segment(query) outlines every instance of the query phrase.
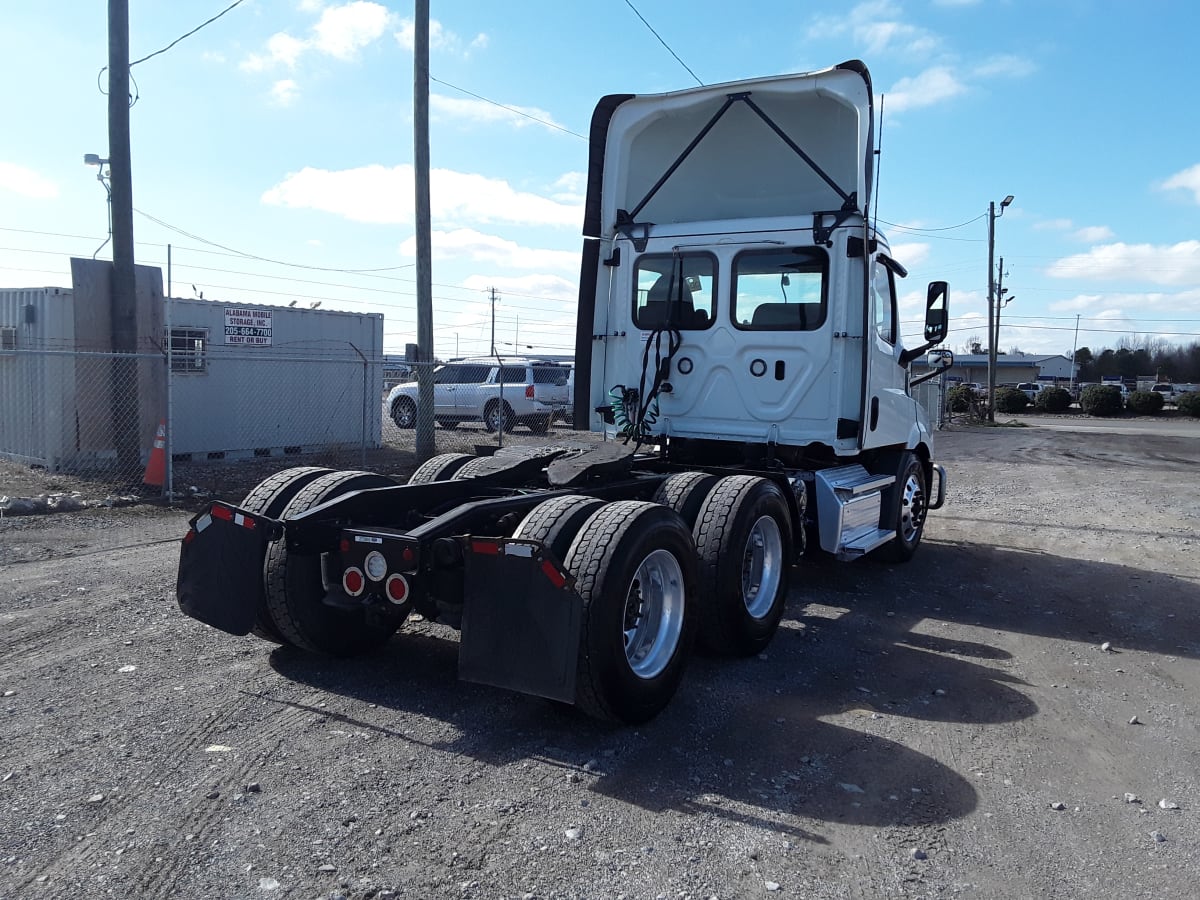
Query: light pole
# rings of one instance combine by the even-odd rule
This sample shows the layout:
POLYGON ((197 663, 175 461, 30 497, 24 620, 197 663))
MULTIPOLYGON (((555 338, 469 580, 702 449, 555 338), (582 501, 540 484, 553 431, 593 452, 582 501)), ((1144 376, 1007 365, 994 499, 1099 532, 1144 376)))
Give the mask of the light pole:
POLYGON ((995 201, 989 203, 988 224, 988 332, 989 338, 988 359, 988 384, 987 388, 988 406, 988 421, 994 422, 994 407, 996 356, 995 338, 997 313, 996 306, 994 257, 995 245, 995 220, 1003 215, 1004 209, 1014 201, 1013 195, 1008 195, 1000 202, 1000 210, 997 214, 995 201))

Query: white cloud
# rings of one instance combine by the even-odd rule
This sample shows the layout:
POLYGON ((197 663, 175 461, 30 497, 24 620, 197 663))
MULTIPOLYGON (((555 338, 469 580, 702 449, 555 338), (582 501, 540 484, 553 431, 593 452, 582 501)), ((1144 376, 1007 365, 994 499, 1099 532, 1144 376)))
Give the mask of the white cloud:
POLYGON ((1200 204, 1200 163, 1171 176, 1162 183, 1161 188, 1165 190, 1172 190, 1179 189, 1192 191, 1196 203, 1200 204))
POLYGON ((900 79, 886 95, 886 108, 888 112, 895 113, 932 105, 964 93, 967 89, 948 67, 936 66, 926 70, 915 77, 900 79))
POLYGON ((56 183, 29 168, 17 164, 0 161, 0 189, 35 199, 50 199, 59 196, 59 189, 56 183))
MULTIPOLYGON (((438 20, 431 19, 429 23, 429 43, 431 51, 440 51, 468 58, 473 51, 487 48, 489 38, 486 34, 480 33, 468 42, 464 42, 460 36, 444 27, 438 20)), ((402 48, 411 52, 414 48, 415 34, 415 23, 410 19, 401 19, 399 29, 394 36, 402 48)))
POLYGON ((251 55, 239 65, 247 72, 260 72, 280 67, 294 69, 304 54, 314 52, 345 61, 353 61, 361 50, 384 35, 393 19, 389 10, 383 5, 365 0, 353 0, 340 6, 323 7, 318 4, 302 4, 302 9, 311 12, 321 11, 320 19, 312 26, 309 38, 298 38, 285 32, 278 32, 269 38, 264 53, 251 55))
POLYGON ((584 204, 586 197, 587 175, 582 172, 568 172, 559 177, 552 185, 554 192, 550 196, 557 201, 574 205, 584 204))
POLYGON ((930 244, 915 242, 904 244, 896 244, 890 248, 892 257, 903 265, 907 270, 919 265, 927 259, 930 251, 930 244))
MULTIPOLYGON (((472 275, 463 282, 463 287, 481 291, 493 286, 502 294, 506 293, 547 300, 574 301, 578 299, 578 290, 577 279, 571 280, 556 275, 541 274, 511 277, 497 277, 490 275, 472 275)), ((566 343, 573 343, 573 329, 569 334, 566 343)))
POLYGON ((1086 253, 1069 256, 1055 262, 1046 270, 1049 277, 1095 280, 1133 280, 1165 285, 1200 283, 1200 241, 1190 240, 1167 246, 1117 243, 1095 247, 1086 253))
MULTIPOLYGON (((282 182, 266 191, 261 198, 264 203, 292 208, 315 209, 335 214, 354 221, 383 224, 406 223, 412 221, 414 201, 413 166, 405 164, 389 168, 379 165, 336 171, 308 168, 287 175, 282 182)), ((435 221, 445 224, 506 222, 514 224, 580 227, 583 216, 582 205, 561 203, 545 197, 515 189, 505 181, 480 175, 435 168, 431 173, 431 213, 435 221)))
POLYGON ((280 106, 290 106, 298 99, 299 95, 298 85, 293 79, 283 79, 275 82, 271 87, 270 94, 273 102, 280 106))
POLYGON ((1013 77, 1011 78, 1027 77, 1036 71, 1036 65, 1030 60, 1011 54, 1000 54, 990 57, 972 68, 971 73, 976 78, 1013 77))
POLYGON ((1115 235, 1111 228, 1107 226, 1088 226, 1077 229, 1071 236, 1076 240, 1087 243, 1094 243, 1102 241, 1111 240, 1115 235))
POLYGON ((318 22, 313 29, 312 47, 318 51, 344 61, 353 60, 359 51, 384 35, 391 19, 391 12, 382 5, 364 0, 355 0, 343 6, 324 9, 318 22))
POLYGON ((915 54, 927 54, 939 45, 940 39, 926 29, 900 21, 901 10, 899 5, 885 0, 870 0, 854 7, 848 12, 818 17, 808 29, 808 36, 815 39, 840 38, 848 34, 869 55, 874 56, 889 51, 897 51, 915 54))
POLYGON ((513 106, 503 107, 477 99, 451 97, 439 94, 431 94, 429 99, 431 112, 446 119, 460 119, 475 123, 502 123, 519 128, 534 125, 563 128, 547 111, 534 107, 513 106))
MULTIPOLYGON (((433 231, 431 237, 434 259, 466 258, 472 261, 488 263, 509 268, 562 270, 577 273, 580 263, 580 252, 522 247, 514 241, 468 229, 457 229, 453 231, 433 231)), ((415 237, 411 237, 401 244, 400 251, 405 256, 412 257, 416 256, 415 237)))

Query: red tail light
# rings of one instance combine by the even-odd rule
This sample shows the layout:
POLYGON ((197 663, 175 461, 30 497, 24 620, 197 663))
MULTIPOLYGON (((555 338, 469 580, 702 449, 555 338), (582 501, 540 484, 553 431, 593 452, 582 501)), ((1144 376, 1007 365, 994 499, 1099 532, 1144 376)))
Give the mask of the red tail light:
POLYGON ((388 599, 393 603, 399 605, 403 604, 406 600, 409 594, 409 585, 407 580, 403 575, 397 574, 390 575, 385 584, 385 589, 388 599))
POLYGON ((525 397, 528 399, 534 399, 535 393, 534 385, 531 384, 526 387, 525 392, 525 397))
POLYGON ((356 597, 362 594, 365 586, 365 580, 362 571, 355 567, 350 567, 344 571, 342 582, 343 589, 348 596, 356 597))

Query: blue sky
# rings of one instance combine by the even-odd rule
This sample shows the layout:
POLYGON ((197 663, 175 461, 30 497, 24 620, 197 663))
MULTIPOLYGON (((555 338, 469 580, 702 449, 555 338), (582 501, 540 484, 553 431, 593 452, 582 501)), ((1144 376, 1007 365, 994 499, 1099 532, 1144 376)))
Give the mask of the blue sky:
MULTIPOLYGON (((1200 128, 1192 67, 1200 8, 1189 2, 886 0, 845 6, 754 0, 738 5, 697 0, 634 0, 634 6, 705 84, 821 68, 855 57, 867 62, 884 109, 879 210, 898 258, 907 265, 905 331, 918 331, 916 304, 928 279, 946 278, 951 284, 953 350, 985 332, 988 202, 1016 196, 995 230, 1013 302, 1004 310, 1001 349, 1070 353, 1078 314, 1080 346, 1106 347, 1131 338, 1200 341, 1200 128)), ((140 98, 131 111, 137 260, 165 266, 167 244, 173 244, 174 294, 243 303, 274 303, 384 313, 387 350, 415 339, 412 203, 412 3, 322 0, 248 0, 177 46, 132 68, 140 98)), ((442 357, 486 351, 489 337, 488 287, 498 289, 497 341, 550 353, 572 350, 588 121, 599 96, 684 89, 697 83, 624 2, 432 0, 431 86, 436 350, 442 357)), ((103 191, 82 154, 107 155, 106 102, 96 84, 108 50, 104 1, 8 2, 0 39, 4 139, 0 144, 0 287, 69 285, 68 256, 91 256, 107 234, 103 191)), ((230 0, 131 1, 131 58, 158 50, 227 6, 230 0)))

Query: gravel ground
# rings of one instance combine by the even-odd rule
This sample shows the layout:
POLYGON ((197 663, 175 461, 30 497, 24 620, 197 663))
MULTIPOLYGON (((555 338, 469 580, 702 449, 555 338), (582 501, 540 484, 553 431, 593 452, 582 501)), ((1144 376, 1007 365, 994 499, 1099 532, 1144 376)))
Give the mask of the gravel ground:
POLYGON ((173 598, 176 546, 188 513, 146 506, 0 519, 0 897, 75 898, 666 897, 1193 897, 1200 870, 1200 668, 1200 499, 1195 478, 1200 442, 1164 427, 1156 434, 1089 433, 1032 427, 958 430, 938 436, 952 491, 945 509, 933 514, 921 552, 908 566, 807 561, 797 568, 781 632, 763 655, 743 661, 694 658, 675 701, 657 720, 636 730, 601 727, 563 706, 455 681, 456 635, 438 624, 412 622, 378 656, 334 662, 218 633, 180 615, 173 598))

